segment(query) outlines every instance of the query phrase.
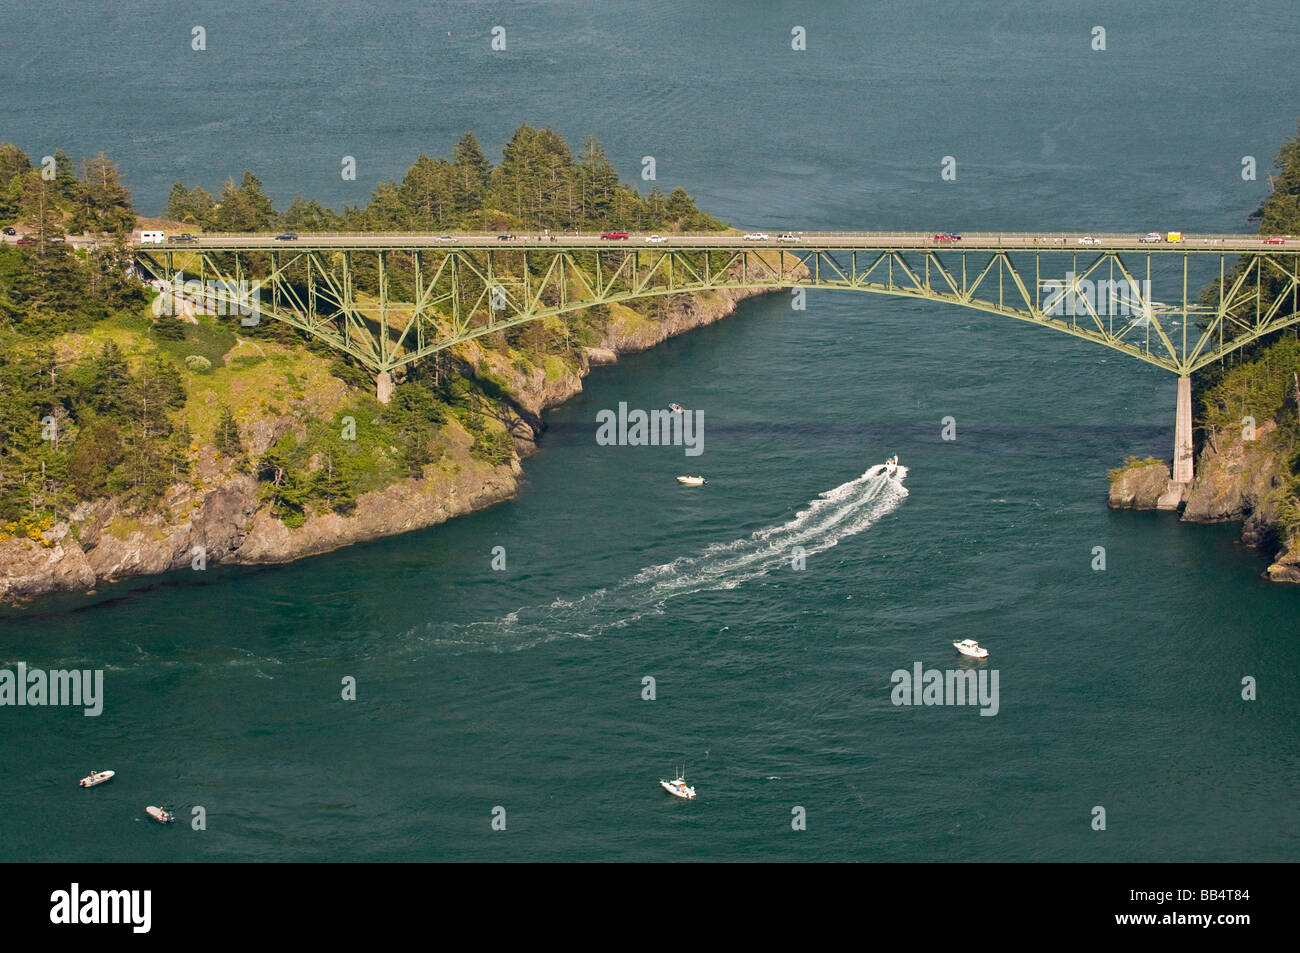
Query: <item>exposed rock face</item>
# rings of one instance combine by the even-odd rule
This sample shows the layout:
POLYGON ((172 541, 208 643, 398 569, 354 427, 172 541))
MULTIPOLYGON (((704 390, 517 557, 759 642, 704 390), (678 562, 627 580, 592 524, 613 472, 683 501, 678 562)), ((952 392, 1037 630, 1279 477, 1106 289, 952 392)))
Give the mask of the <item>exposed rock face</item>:
POLYGON ((47 540, 52 540, 50 547, 22 536, 13 538, 0 543, 0 566, 4 568, 0 578, 0 600, 12 601, 58 589, 92 588, 97 578, 81 548, 71 536, 67 523, 57 523, 45 535, 47 540))
POLYGON ((1279 452, 1267 438, 1277 428, 1274 421, 1268 420, 1258 427, 1255 441, 1240 440, 1240 435, 1220 432, 1213 433, 1202 451, 1197 466, 1196 477, 1187 498, 1183 519, 1192 522, 1213 522, 1242 519, 1254 512, 1277 484, 1275 477, 1282 463, 1279 452))
MULTIPOLYGON (((353 512, 345 516, 334 513, 311 515, 300 528, 287 528, 258 498, 258 481, 250 474, 225 472, 212 463, 212 447, 203 447, 193 482, 173 485, 161 509, 178 517, 123 515, 112 499, 82 503, 72 515, 80 530, 79 542, 66 523, 55 524, 40 541, 16 537, 0 542, 0 602, 13 602, 51 591, 93 588, 97 582, 191 567, 198 546, 207 564, 226 562, 253 564, 285 562, 383 536, 421 529, 510 498, 516 493, 523 473, 517 457, 495 468, 468 459, 423 478, 405 479, 360 496, 353 512)), ((527 374, 509 365, 504 354, 470 343, 465 354, 473 368, 486 361, 492 372, 506 381, 515 400, 517 417, 509 423, 519 457, 535 451, 542 411, 563 402, 582 390, 582 379, 593 366, 616 363, 619 355, 644 350, 676 334, 720 320, 733 312, 738 301, 763 292, 727 290, 703 299, 685 295, 666 299, 656 319, 612 326, 600 346, 583 349, 579 370, 549 377, 539 368, 527 374)), ((240 437, 255 458, 288 432, 305 432, 300 420, 287 416, 254 422, 240 437)))
POLYGON ((1110 488, 1109 505, 1116 508, 1155 509, 1176 509, 1171 504, 1175 491, 1185 503, 1181 520, 1202 523, 1243 520, 1242 542, 1275 557, 1265 574, 1272 581, 1300 582, 1300 537, 1279 540, 1276 515, 1277 491, 1287 467, 1288 449, 1284 440, 1276 439, 1277 421, 1267 419, 1256 429, 1254 440, 1245 440, 1239 431, 1215 429, 1209 436, 1199 456, 1193 483, 1185 488, 1169 480, 1169 468, 1163 464, 1130 467, 1115 475, 1110 488))
POLYGON ((1113 508, 1154 509, 1166 491, 1170 482, 1170 471, 1168 466, 1161 462, 1125 468, 1112 482, 1109 493, 1108 505, 1113 508))
POLYGON ((1266 572, 1268 578, 1272 581, 1283 582, 1300 583, 1300 537, 1293 537, 1287 543, 1286 547, 1275 557, 1275 561, 1269 566, 1266 572))

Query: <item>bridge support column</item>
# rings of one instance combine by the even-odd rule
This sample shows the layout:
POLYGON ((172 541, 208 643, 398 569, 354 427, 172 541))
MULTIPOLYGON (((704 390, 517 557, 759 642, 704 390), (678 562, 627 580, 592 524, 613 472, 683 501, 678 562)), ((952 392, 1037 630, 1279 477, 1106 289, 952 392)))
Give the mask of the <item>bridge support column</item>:
POLYGON ((1173 482, 1186 485, 1192 482, 1194 474, 1192 431, 1192 415, 1191 382, 1190 376, 1180 376, 1178 380, 1174 455, 1172 476, 1173 482))
POLYGON ((392 376, 388 371, 382 371, 377 376, 377 398, 380 403, 385 405, 389 403, 391 399, 394 387, 392 376))

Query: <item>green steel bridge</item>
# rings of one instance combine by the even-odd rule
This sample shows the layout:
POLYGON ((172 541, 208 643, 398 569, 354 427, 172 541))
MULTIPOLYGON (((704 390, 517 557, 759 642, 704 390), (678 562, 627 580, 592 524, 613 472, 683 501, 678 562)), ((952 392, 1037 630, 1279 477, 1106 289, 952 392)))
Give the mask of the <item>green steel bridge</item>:
POLYGON ((135 245, 136 265, 171 299, 254 324, 263 317, 291 325, 346 353, 376 374, 379 400, 390 399, 394 373, 409 364, 472 339, 547 317, 636 299, 728 289, 834 289, 931 300, 1000 315, 1091 341, 1178 375, 1173 481, 1184 485, 1192 480, 1191 373, 1270 332, 1300 323, 1300 241, 1288 236, 1184 235, 1174 242, 1129 234, 964 234, 959 240, 927 234, 825 233, 727 235, 715 234, 603 238, 598 235, 421 235, 205 236, 191 241, 166 240, 135 245), (1201 289, 1218 278, 1218 289, 1209 301, 1201 299, 1201 289))

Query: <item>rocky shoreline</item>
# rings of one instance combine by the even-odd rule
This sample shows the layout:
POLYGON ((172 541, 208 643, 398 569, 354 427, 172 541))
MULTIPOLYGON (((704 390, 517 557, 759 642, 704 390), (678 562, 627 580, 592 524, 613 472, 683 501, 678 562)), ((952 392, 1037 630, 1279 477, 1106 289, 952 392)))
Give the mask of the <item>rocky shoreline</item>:
POLYGON ((1242 541, 1272 560, 1263 574, 1270 581, 1300 583, 1300 538, 1286 538, 1278 524, 1276 508, 1288 452, 1276 438, 1277 421, 1266 420, 1257 428, 1252 439, 1244 439, 1240 434, 1218 429, 1211 430, 1196 461, 1194 481, 1187 488, 1172 482, 1169 465, 1159 460, 1131 460, 1111 473, 1108 505, 1115 509, 1160 510, 1179 512, 1181 521, 1192 523, 1243 522, 1242 541))
MULTIPOLYGON (((506 355, 471 342, 464 356, 466 365, 506 381, 516 405, 509 424, 517 453, 497 467, 471 459, 467 452, 422 477, 403 479, 359 496, 354 512, 314 514, 298 529, 285 526, 258 497, 258 480, 250 474, 218 470, 210 446, 199 454, 200 466, 189 482, 173 484, 162 509, 179 519, 122 513, 112 498, 82 503, 67 521, 55 523, 37 533, 0 540, 0 604, 16 604, 56 591, 94 591, 98 586, 129 578, 216 564, 262 564, 287 562, 385 536, 422 529, 511 498, 517 493, 523 474, 520 459, 536 451, 543 411, 562 403, 582 390, 582 380, 594 366, 613 364, 623 355, 648 349, 675 335, 716 322, 733 313, 741 300, 767 292, 759 290, 723 290, 700 296, 682 295, 666 299, 658 319, 612 324, 600 344, 580 351, 580 368, 554 378, 537 368, 526 374, 511 365, 506 355)), ((271 432, 247 435, 257 454, 296 425, 286 418, 271 432)), ((457 428, 448 438, 468 449, 470 437, 457 428)))

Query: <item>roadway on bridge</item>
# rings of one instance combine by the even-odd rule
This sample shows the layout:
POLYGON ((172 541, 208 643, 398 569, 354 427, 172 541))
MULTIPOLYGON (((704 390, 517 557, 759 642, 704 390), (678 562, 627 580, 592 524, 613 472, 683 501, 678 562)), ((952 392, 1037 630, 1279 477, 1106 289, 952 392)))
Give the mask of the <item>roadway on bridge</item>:
POLYGON ((136 243, 139 248, 172 251, 192 249, 233 250, 237 249, 414 248, 618 248, 633 246, 668 249, 801 249, 885 250, 901 248, 971 250, 1075 251, 1139 250, 1152 252, 1298 250, 1300 241, 1293 237, 1273 238, 1254 235, 1183 235, 1181 241, 1143 241, 1141 235, 1108 233, 1068 234, 1019 233, 965 233, 960 240, 938 240, 933 233, 806 233, 793 240, 770 235, 755 240, 736 234, 663 235, 655 242, 647 234, 634 234, 625 239, 604 239, 598 234, 545 236, 519 233, 504 239, 498 234, 464 234, 442 235, 410 233, 326 234, 302 234, 291 240, 281 240, 269 235, 206 235, 187 242, 177 242, 170 236, 161 243, 136 243))

